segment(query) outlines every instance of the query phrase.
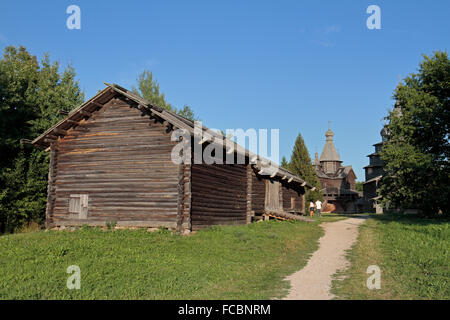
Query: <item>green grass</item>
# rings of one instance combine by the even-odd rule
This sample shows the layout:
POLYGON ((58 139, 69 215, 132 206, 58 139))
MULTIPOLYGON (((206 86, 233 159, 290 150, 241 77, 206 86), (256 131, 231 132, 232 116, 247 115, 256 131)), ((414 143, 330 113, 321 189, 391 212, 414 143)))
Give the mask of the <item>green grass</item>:
POLYGON ((310 256, 317 248, 322 231, 317 223, 268 221, 243 226, 215 227, 184 237, 167 231, 147 232, 143 230, 114 230, 105 231, 87 227, 76 231, 52 231, 0 236, 0 299, 260 299, 279 298, 286 294, 289 284, 283 278, 304 266, 310 256), (65 283, 70 275, 65 271, 69 265, 78 265, 81 270, 81 290, 68 290, 65 283))
POLYGON ((336 275, 337 279, 342 276, 347 277, 342 281, 333 281, 333 292, 341 299, 450 299, 450 229, 448 220, 424 219, 409 216, 387 215, 375 215, 361 226, 358 241, 349 254, 352 265, 346 272, 336 275), (381 270, 381 290, 369 290, 366 285, 366 281, 369 276, 366 272, 368 265, 378 265, 381 270))
POLYGON ((334 213, 322 213, 320 217, 315 214, 314 215, 312 219, 317 221, 320 222, 333 222, 346 219, 349 217, 351 217, 355 215, 350 215, 334 213))

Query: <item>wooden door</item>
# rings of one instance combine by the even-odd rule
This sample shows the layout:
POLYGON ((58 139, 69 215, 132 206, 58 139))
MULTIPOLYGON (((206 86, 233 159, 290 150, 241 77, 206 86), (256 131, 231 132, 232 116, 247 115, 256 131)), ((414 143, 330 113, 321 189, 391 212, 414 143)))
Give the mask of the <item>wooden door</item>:
POLYGON ((281 211, 280 204, 280 183, 276 181, 273 181, 267 180, 266 191, 265 206, 266 210, 271 211, 281 211))

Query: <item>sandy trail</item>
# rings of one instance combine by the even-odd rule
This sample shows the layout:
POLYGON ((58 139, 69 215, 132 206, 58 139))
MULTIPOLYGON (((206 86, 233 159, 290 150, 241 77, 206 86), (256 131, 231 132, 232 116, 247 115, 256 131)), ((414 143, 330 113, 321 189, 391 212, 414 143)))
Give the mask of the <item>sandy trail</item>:
POLYGON ((330 292, 332 280, 332 276, 337 272, 347 269, 350 264, 346 258, 346 250, 350 249, 357 239, 359 226, 367 218, 350 218, 336 222, 322 223, 321 225, 324 229, 324 235, 320 238, 318 250, 313 254, 305 267, 301 270, 285 278, 291 282, 291 291, 285 299, 290 300, 327 300, 335 297, 330 292))

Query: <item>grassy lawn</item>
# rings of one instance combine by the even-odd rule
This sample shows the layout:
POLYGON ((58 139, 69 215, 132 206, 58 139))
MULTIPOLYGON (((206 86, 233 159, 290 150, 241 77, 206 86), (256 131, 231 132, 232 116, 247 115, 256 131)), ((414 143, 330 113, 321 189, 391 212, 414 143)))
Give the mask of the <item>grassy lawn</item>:
POLYGON ((282 279, 287 275, 302 268, 311 254, 316 250, 322 231, 317 223, 268 221, 241 226, 214 227, 185 238, 165 230, 150 233, 145 230, 126 230, 104 231, 87 227, 76 231, 45 231, 0 236, 0 299, 265 299, 281 297, 286 294, 289 284, 282 279), (68 290, 65 283, 70 275, 65 271, 69 265, 78 265, 81 270, 81 290, 68 290))
POLYGON ((351 268, 337 277, 344 275, 346 280, 333 282, 333 292, 341 299, 450 299, 450 234, 449 221, 441 220, 421 219, 416 217, 392 215, 377 215, 368 220, 361 226, 358 242, 348 255, 352 264, 351 268), (369 265, 378 265, 381 270, 381 290, 369 290, 366 285, 366 281, 370 274, 366 274, 366 270, 369 265))

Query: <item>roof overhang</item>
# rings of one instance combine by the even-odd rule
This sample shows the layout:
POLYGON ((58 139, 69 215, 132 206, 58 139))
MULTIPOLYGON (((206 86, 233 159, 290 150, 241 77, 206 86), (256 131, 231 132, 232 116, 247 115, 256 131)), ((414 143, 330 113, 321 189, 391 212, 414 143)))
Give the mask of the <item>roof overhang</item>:
MULTIPOLYGON (((187 131, 191 136, 196 137, 198 134, 195 129, 194 122, 153 104, 141 97, 116 84, 105 83, 106 88, 100 91, 93 97, 73 110, 63 119, 32 141, 33 145, 48 148, 60 138, 64 137, 67 133, 67 131, 77 126, 83 121, 91 117, 93 113, 101 109, 105 103, 115 96, 122 96, 134 103, 136 108, 152 117, 156 117, 168 122, 175 128, 183 129, 187 131)), ((249 159, 249 161, 260 176, 270 176, 270 178, 279 177, 282 181, 298 183, 305 188, 316 190, 313 186, 296 175, 269 160, 251 152, 238 144, 219 133, 202 125, 201 135, 208 135, 208 143, 221 143, 222 146, 232 146, 235 153, 243 155, 249 159)))

